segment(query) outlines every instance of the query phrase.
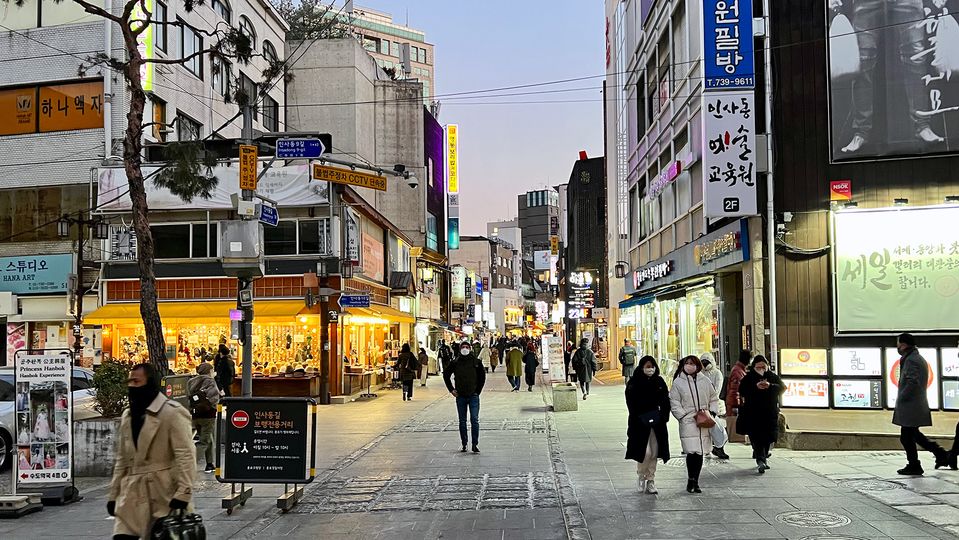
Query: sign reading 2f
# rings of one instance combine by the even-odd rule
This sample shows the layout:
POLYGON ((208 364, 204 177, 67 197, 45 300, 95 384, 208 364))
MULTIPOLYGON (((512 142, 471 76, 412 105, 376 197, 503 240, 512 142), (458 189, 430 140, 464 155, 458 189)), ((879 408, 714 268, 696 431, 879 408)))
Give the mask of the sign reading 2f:
POLYGON ((754 49, 752 0, 703 0, 703 32, 705 79, 705 90, 743 89, 755 87, 754 49))

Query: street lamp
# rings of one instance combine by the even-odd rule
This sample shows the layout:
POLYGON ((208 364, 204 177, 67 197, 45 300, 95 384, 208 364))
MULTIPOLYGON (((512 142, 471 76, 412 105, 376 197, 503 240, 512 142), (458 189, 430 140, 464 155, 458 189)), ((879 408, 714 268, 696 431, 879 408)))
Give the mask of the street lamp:
POLYGON ((84 232, 85 228, 89 228, 92 240, 105 240, 109 238, 110 230, 109 224, 101 217, 84 218, 82 213, 77 217, 73 217, 67 214, 62 215, 57 221, 57 233, 59 237, 64 239, 69 238, 72 226, 78 226, 75 278, 73 282, 73 305, 75 321, 74 326, 74 333, 75 341, 74 345, 75 353, 78 357, 82 349, 82 322, 83 298, 86 292, 83 283, 83 270, 86 266, 84 259, 84 243, 86 236, 84 232))

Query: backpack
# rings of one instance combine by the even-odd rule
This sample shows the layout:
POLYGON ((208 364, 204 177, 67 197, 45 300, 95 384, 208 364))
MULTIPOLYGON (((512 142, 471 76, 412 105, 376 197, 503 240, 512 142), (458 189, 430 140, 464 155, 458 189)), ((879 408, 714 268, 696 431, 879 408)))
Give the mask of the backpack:
POLYGON ((728 377, 723 378, 723 382, 719 396, 719 399, 724 401, 727 399, 728 387, 728 377))
POLYGON ((215 416, 215 408, 204 391, 198 387, 196 391, 190 394, 189 399, 191 415, 195 418, 209 418, 215 416))
POLYGON ((624 365, 633 365, 635 362, 637 354, 635 349, 625 351, 627 350, 621 351, 621 360, 624 365))
POLYGON ((585 354, 582 349, 577 349, 574 354, 571 362, 572 366, 575 371, 580 372, 584 371, 586 362, 585 357, 584 359, 585 354))

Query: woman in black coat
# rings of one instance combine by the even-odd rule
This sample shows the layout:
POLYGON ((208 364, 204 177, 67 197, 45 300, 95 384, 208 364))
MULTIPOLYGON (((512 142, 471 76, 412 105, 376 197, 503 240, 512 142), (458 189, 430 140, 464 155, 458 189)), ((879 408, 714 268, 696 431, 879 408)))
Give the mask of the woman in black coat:
POLYGON ((756 355, 749 370, 741 382, 739 390, 742 403, 736 425, 738 433, 748 435, 753 449, 753 457, 756 461, 759 474, 770 468, 767 463, 770 447, 779 437, 779 397, 786 389, 779 376, 772 372, 765 357, 756 355))
POLYGON ((539 364, 535 351, 535 347, 533 343, 528 344, 527 351, 523 357, 525 380, 528 386, 528 391, 532 393, 532 389, 535 384, 536 369, 539 364))
POLYGON ((668 433, 666 424, 670 415, 669 389, 660 374, 659 366, 652 356, 644 356, 639 363, 639 367, 626 385, 625 397, 629 415, 628 423, 626 459, 631 459, 637 462, 637 481, 640 492, 656 494, 654 480, 658 458, 662 459, 665 464, 669 459, 668 433))

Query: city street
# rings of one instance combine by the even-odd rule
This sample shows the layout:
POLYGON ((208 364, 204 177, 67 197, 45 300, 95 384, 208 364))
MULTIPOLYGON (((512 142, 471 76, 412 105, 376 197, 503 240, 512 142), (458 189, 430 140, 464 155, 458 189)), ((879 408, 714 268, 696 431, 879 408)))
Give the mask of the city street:
MULTIPOLYGON (((399 391, 382 390, 378 399, 319 409, 318 479, 307 487, 305 498, 288 515, 274 508, 280 486, 255 486, 253 499, 230 515, 220 508, 220 499, 230 488, 199 472, 194 499, 211 538, 274 538, 372 539, 437 538, 477 539, 630 538, 806 538, 955 538, 959 533, 959 472, 927 470, 926 477, 911 479, 894 476, 904 459, 899 452, 839 453, 774 451, 770 471, 758 477, 744 445, 729 445, 730 461, 706 460, 700 496, 684 493, 685 472, 674 431, 671 440, 672 460, 658 471, 659 496, 637 494, 634 463, 623 461, 626 417, 621 385, 594 384, 593 394, 574 412, 554 413, 549 410, 550 396, 542 384, 530 392, 509 393, 503 373, 491 374, 481 406, 480 454, 460 453, 453 403, 439 379, 431 377, 428 389, 416 387, 415 402, 401 402, 399 391)), ((105 511, 105 479, 82 481, 84 501, 65 508, 50 507, 22 519, 0 522, 0 534, 5 538, 108 538, 113 524, 105 511)))

